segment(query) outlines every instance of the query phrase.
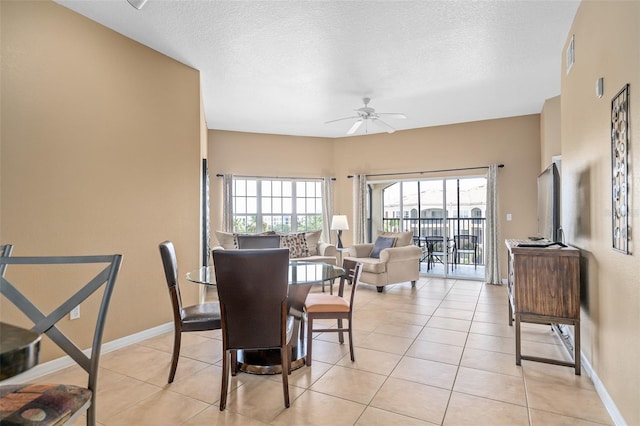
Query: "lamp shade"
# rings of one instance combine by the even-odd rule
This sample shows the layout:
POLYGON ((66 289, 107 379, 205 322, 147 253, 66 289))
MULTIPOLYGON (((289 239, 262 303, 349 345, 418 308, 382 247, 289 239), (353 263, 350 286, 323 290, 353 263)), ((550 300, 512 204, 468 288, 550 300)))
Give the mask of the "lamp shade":
POLYGON ((346 215, 335 215, 332 217, 331 230, 348 230, 349 228, 348 224, 347 217, 346 215))

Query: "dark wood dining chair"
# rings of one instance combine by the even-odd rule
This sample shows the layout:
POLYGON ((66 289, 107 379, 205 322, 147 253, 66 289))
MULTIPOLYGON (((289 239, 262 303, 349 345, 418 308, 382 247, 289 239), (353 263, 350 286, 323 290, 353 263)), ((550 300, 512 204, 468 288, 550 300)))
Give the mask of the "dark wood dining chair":
POLYGON ((335 332, 339 333, 339 342, 344 344, 344 332, 348 333, 351 360, 355 361, 353 341, 353 329, 352 325, 353 313, 353 309, 358 279, 360 275, 362 264, 351 260, 345 259, 342 263, 346 273, 341 277, 337 295, 330 295, 318 293, 312 293, 307 296, 304 307, 307 324, 307 346, 306 363, 309 367, 312 363, 312 348, 313 332, 335 332), (333 319, 337 320, 337 328, 314 328, 313 325, 315 319, 333 319), (351 283, 351 293, 349 299, 344 297, 345 282, 351 283), (343 327, 343 320, 348 320, 348 327, 343 327))
POLYGON ((185 307, 182 304, 178 275, 178 267, 176 253, 173 243, 169 241, 163 241, 159 246, 162 261, 172 306, 174 323, 174 341, 171 365, 168 379, 168 383, 172 383, 174 379, 179 358, 181 343, 182 332, 191 332, 215 330, 221 328, 221 319, 219 305, 217 302, 202 303, 185 307))
POLYGON ((0 424, 23 425, 46 424, 72 424, 82 415, 86 413, 86 424, 92 426, 96 424, 96 407, 97 383, 103 333, 107 313, 122 258, 119 254, 102 256, 16 257, 0 256, 0 271, 10 264, 9 272, 14 269, 34 268, 34 273, 17 275, 31 278, 30 288, 38 288, 39 292, 49 291, 54 299, 72 286, 76 291, 56 308, 46 315, 20 291, 18 286, 4 277, 0 276, 0 293, 16 306, 34 325, 32 330, 41 335, 45 334, 82 368, 88 373, 88 383, 86 387, 64 384, 41 384, 37 383, 0 385, 0 396, 3 408, 0 412, 0 424), (101 287, 103 289, 92 338, 91 352, 86 353, 67 337, 59 327, 59 322, 67 317, 72 310, 98 291, 101 287), (74 284, 82 274, 90 274, 91 278, 78 284, 74 284), (51 268, 52 275, 44 272, 47 267, 51 268), (64 282, 51 277, 64 277, 64 282))
POLYGON ((280 349, 284 404, 287 409, 290 405, 288 382, 288 375, 291 371, 291 348, 289 344, 293 331, 294 318, 288 315, 288 303, 287 299, 288 287, 289 249, 276 249, 242 250, 218 250, 212 252, 216 276, 222 321, 223 352, 222 383, 219 407, 222 412, 226 407, 229 380, 230 356, 233 375, 237 372, 237 350, 255 350, 280 349))

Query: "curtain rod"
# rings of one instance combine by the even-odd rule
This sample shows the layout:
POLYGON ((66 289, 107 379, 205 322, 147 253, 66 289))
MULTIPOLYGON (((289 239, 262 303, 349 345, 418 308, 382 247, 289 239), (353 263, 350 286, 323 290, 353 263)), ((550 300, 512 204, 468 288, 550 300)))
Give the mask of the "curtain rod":
MULTIPOLYGON (((445 169, 425 171, 405 172, 391 173, 369 174, 364 175, 368 177, 389 176, 408 175, 420 174, 441 172, 460 171, 469 170, 484 169, 490 166, 478 166, 476 167, 457 168, 449 169, 445 169)), ((503 168, 505 164, 499 164, 498 167, 503 168)), ((347 178, 353 178, 353 175, 348 175, 347 178)))
MULTIPOLYGON (((238 175, 234 175, 234 177, 244 178, 263 179, 277 179, 300 180, 314 180, 323 179, 320 177, 294 177, 272 176, 252 176, 238 175)), ((214 176, 218 177, 222 177, 225 175, 221 174, 217 174, 214 176)), ((332 182, 333 181, 337 180, 336 179, 335 177, 331 177, 332 182)))

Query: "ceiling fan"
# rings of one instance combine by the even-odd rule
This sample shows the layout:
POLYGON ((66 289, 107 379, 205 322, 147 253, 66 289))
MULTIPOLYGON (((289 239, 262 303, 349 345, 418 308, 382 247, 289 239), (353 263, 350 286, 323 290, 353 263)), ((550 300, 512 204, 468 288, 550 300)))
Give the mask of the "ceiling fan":
POLYGON ((383 129, 388 133, 393 133, 396 129, 380 119, 381 116, 395 118, 405 119, 407 117, 402 113, 376 113, 375 109, 368 106, 371 99, 367 97, 363 98, 364 107, 356 109, 357 115, 328 121, 324 123, 327 124, 344 120, 356 119, 355 122, 347 132, 347 135, 352 135, 358 130, 363 123, 365 124, 365 130, 369 121, 374 124, 383 129))

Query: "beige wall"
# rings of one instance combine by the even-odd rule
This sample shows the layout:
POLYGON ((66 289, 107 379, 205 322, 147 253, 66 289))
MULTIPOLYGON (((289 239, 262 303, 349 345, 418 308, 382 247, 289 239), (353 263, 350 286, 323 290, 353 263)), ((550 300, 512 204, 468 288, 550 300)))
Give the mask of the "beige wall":
POLYGON ((561 100, 563 189, 562 193, 563 225, 568 241, 583 250, 585 262, 582 271, 582 315, 583 351, 628 424, 640 425, 640 363, 637 356, 640 351, 640 282, 638 275, 640 259, 636 254, 640 237, 637 202, 640 198, 640 175, 633 172, 640 163, 640 119, 640 90, 640 2, 614 1, 582 1, 569 35, 575 34, 575 62, 568 75, 563 68, 561 100), (631 255, 625 255, 612 250, 611 221, 610 111, 611 100, 626 83, 630 83, 630 158, 631 170, 630 189, 631 255), (598 99, 595 94, 595 84, 598 77, 604 77, 604 96, 598 99))
MULTIPOLYGON (((201 128, 199 72, 185 66, 51 2, 1 1, 2 63, 1 87, 2 95, 0 226, 1 243, 14 243, 14 255, 55 255, 123 253, 124 259, 111 305, 104 341, 110 341, 172 320, 171 310, 159 256, 158 243, 168 238, 175 242, 183 269, 198 266, 201 128)), ((74 321, 62 320, 81 347, 90 347, 88 336, 95 307, 88 302, 81 310, 81 318, 74 321)), ((50 303, 58 296, 61 283, 26 281, 26 293, 38 302, 50 303)), ((0 316, 4 320, 29 325, 3 299, 0 316)), ((45 340, 41 361, 45 361, 60 354, 45 340)), ((182 294, 188 302, 197 300, 197 286, 187 286, 182 294)))
POLYGON ((540 143, 541 147, 541 157, 540 172, 547 168, 553 161, 553 157, 561 155, 561 130, 560 95, 545 101, 541 114, 541 128, 540 133, 541 139, 540 143))
MULTIPOLYGON (((347 175, 421 171, 482 166, 500 162, 506 166, 499 170, 499 210, 500 214, 499 239, 525 237, 536 232, 536 178, 540 162, 540 120, 538 114, 526 116, 396 132, 334 139, 310 138, 209 130, 209 151, 212 175, 219 173, 231 173, 242 175, 308 177, 335 176, 335 210, 348 215, 352 224, 352 181, 347 175), (507 213, 511 213, 514 219, 508 223, 505 218, 507 213)), ((212 230, 220 230, 222 210, 221 183, 219 178, 212 187, 212 230)), ((351 230, 343 232, 343 243, 351 244, 353 235, 351 230)), ((474 170, 463 173, 474 175, 485 175, 487 170, 474 170)), ((503 257, 502 269, 506 278, 506 264, 503 257)), ((438 177, 438 173, 419 177, 438 177)), ((506 249, 501 251, 502 256, 506 255, 506 249)))

